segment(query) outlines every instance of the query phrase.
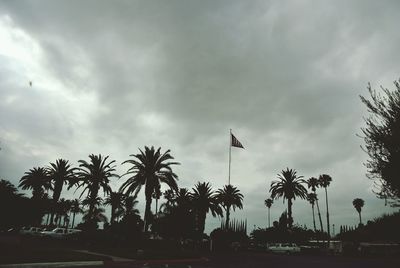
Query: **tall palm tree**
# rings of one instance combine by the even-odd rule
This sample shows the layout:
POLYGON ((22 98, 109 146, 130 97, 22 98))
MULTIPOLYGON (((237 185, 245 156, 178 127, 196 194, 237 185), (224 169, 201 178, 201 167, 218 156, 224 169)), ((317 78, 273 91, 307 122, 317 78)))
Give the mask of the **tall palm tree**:
POLYGON ((211 212, 212 216, 214 217, 223 215, 221 207, 216 196, 209 183, 202 183, 198 182, 192 190, 191 199, 194 211, 195 211, 197 230, 200 235, 204 233, 205 222, 207 213, 211 212))
POLYGON ((110 205, 111 207, 111 216, 110 223, 111 225, 114 224, 118 214, 119 215, 122 213, 119 211, 123 210, 125 196, 123 193, 119 192, 110 192, 109 196, 107 196, 105 200, 104 205, 110 205))
POLYGON ((322 233, 324 232, 323 229, 322 217, 321 216, 319 207, 318 198, 316 193, 316 189, 320 186, 318 178, 312 177, 307 180, 307 182, 308 188, 312 190, 316 197, 315 203, 317 207, 317 211, 319 219, 320 227, 322 233))
MULTIPOLYGON (((57 159, 55 163, 50 163, 50 167, 47 168, 47 169, 49 176, 50 181, 53 183, 53 203, 56 204, 60 197, 62 190, 64 184, 69 184, 75 179, 75 175, 74 172, 77 168, 72 168, 70 164, 69 165, 68 160, 61 159, 57 159)), ((51 220, 50 218, 51 223, 53 223, 54 215, 54 213, 51 213, 51 220)))
POLYGON ((72 199, 71 206, 71 211, 73 215, 71 228, 74 228, 75 220, 75 218, 76 214, 81 213, 83 213, 83 211, 80 205, 81 205, 81 203, 79 199, 74 199, 73 201, 72 199))
POLYGON ((292 204, 293 200, 297 197, 304 199, 307 197, 307 189, 302 185, 307 182, 301 178, 304 176, 298 176, 296 171, 292 169, 287 168, 287 170, 282 170, 281 174, 278 174, 278 181, 272 181, 270 190, 271 194, 271 198, 276 199, 283 196, 283 200, 288 199, 288 220, 289 228, 291 228, 293 223, 292 212, 292 204))
POLYGON ((45 190, 50 189, 51 189, 51 183, 50 185, 49 175, 46 169, 42 167, 35 167, 24 173, 26 174, 20 179, 20 183, 19 185, 23 190, 32 189, 32 198, 35 199, 40 199, 43 197, 45 190))
POLYGON ((265 200, 264 203, 265 205, 268 209, 268 225, 269 229, 271 227, 270 224, 270 209, 273 203, 273 199, 269 198, 265 200))
POLYGON ((231 207, 234 211, 237 208, 242 209, 243 207, 242 200, 243 202, 243 196, 237 188, 229 184, 225 185, 222 189, 218 189, 216 193, 216 197, 218 201, 226 211, 226 226, 229 227, 230 213, 230 211, 231 207))
POLYGON ((357 198, 355 199, 354 199, 352 203, 353 203, 353 205, 357 211, 359 215, 360 226, 362 223, 361 217, 361 213, 362 207, 363 207, 365 203, 363 199, 357 198))
POLYGON ((94 221, 94 210, 96 206, 97 199, 99 190, 102 189, 105 195, 110 193, 111 189, 109 185, 110 179, 114 177, 120 177, 115 173, 115 160, 107 162, 109 156, 103 157, 101 154, 97 155, 89 154, 90 162, 83 160, 79 160, 78 182, 78 188, 85 187, 80 196, 81 197, 87 190, 87 195, 89 206, 89 208, 86 219, 90 219, 92 214, 94 221))
POLYGON ((327 214, 326 212, 327 220, 327 227, 328 237, 330 237, 330 230, 329 213, 328 200, 327 187, 329 187, 330 183, 332 180, 332 179, 329 175, 325 174, 323 174, 319 176, 319 185, 325 189, 326 199, 326 204, 327 214))
POLYGON ((104 208, 98 207, 94 207, 93 211, 89 211, 89 210, 84 214, 83 219, 86 222, 92 222, 97 224, 99 222, 107 222, 107 218, 104 213, 105 212, 104 208))
POLYGON ((314 210, 314 206, 317 200, 317 195, 314 193, 308 193, 307 198, 307 199, 311 205, 312 209, 313 222, 314 230, 315 231, 316 231, 315 214, 314 210))
POLYGON ((146 145, 144 151, 139 149, 140 153, 129 155, 134 158, 132 159, 124 161, 123 164, 127 163, 132 165, 124 175, 131 175, 121 186, 120 191, 128 195, 132 193, 136 196, 144 184, 145 188, 145 196, 146 200, 144 220, 145 221, 144 229, 147 233, 151 211, 152 194, 161 183, 165 183, 172 189, 176 191, 178 188, 176 181, 178 177, 172 170, 171 166, 179 164, 178 162, 169 162, 174 159, 170 154, 170 149, 163 153, 161 153, 161 148, 155 150, 153 146, 149 149, 146 145))

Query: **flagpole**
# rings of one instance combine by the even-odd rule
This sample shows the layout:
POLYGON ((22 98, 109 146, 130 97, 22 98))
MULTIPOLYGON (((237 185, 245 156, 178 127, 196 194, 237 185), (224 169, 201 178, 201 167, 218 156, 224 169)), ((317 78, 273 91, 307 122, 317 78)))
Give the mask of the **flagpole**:
POLYGON ((231 147, 232 143, 232 132, 230 128, 229 143, 229 170, 228 181, 228 185, 230 185, 230 181, 231 165, 231 149, 232 145, 231 147))

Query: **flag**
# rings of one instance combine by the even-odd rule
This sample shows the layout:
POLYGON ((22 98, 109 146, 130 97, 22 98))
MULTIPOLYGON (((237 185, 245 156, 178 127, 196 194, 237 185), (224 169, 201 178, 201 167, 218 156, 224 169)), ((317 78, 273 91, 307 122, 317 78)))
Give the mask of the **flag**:
POLYGON ((231 133, 231 146, 234 147, 242 148, 244 149, 243 145, 239 142, 237 138, 231 133))

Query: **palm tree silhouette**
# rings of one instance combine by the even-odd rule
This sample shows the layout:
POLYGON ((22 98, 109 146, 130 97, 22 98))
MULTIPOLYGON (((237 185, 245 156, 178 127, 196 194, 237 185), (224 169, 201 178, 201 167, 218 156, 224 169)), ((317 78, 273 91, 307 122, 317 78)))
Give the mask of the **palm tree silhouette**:
POLYGON ((269 198, 265 200, 264 203, 265 205, 268 209, 268 225, 269 229, 271 227, 270 224, 270 209, 273 203, 273 199, 269 198))
POLYGON ((76 214, 81 213, 83 213, 83 211, 80 205, 81 203, 79 199, 75 199, 71 201, 71 211, 73 215, 71 228, 74 228, 75 220, 75 218, 76 214))
MULTIPOLYGON (((60 197, 62 190, 64 184, 71 184, 75 177, 74 170, 75 172, 76 168, 72 168, 68 162, 67 160, 62 159, 58 159, 57 158, 56 163, 50 163, 50 167, 47 168, 50 180, 53 184, 53 204, 56 204, 60 197)), ((52 225, 54 218, 54 213, 51 213, 51 218, 50 220, 52 225)))
POLYGON ((110 223, 111 225, 114 224, 117 217, 117 216, 121 214, 120 211, 123 210, 124 204, 125 195, 123 193, 119 192, 110 192, 110 194, 105 198, 104 205, 110 205, 111 207, 111 214, 110 223))
POLYGON ((326 199, 326 203, 327 215, 326 213, 327 219, 327 227, 328 237, 330 237, 330 230, 329 213, 328 200, 327 187, 329 187, 330 183, 332 180, 332 179, 329 175, 325 174, 323 174, 319 176, 319 185, 324 188, 325 188, 326 199))
POLYGON ((164 213, 169 213, 172 211, 176 204, 176 195, 174 191, 170 189, 168 189, 163 193, 164 199, 167 201, 161 205, 160 208, 164 213))
POLYGON ((307 199, 311 205, 312 207, 312 211, 313 221, 314 231, 316 231, 315 214, 314 210, 314 206, 317 201, 317 195, 314 193, 308 193, 307 198, 307 199))
POLYGON ((109 194, 111 191, 110 185, 109 187, 110 178, 115 177, 120 177, 116 174, 112 172, 116 171, 114 166, 115 160, 107 162, 109 156, 103 157, 101 154, 97 155, 89 154, 90 162, 86 162, 85 160, 79 160, 79 171, 77 175, 79 180, 78 183, 78 188, 85 187, 80 196, 81 197, 87 190, 87 197, 86 201, 89 206, 88 214, 87 212, 85 219, 90 219, 92 214, 94 221, 95 219, 94 210, 97 204, 98 193, 101 188, 105 194, 109 194))
POLYGON ((132 165, 124 175, 131 175, 121 186, 120 191, 128 195, 132 193, 136 196, 144 184, 145 188, 145 196, 146 200, 144 220, 145 222, 144 229, 147 233, 151 211, 152 195, 157 188, 161 183, 165 183, 172 189, 176 191, 178 187, 176 182, 177 176, 172 170, 171 166, 179 164, 178 162, 169 162, 174 159, 170 154, 170 149, 163 153, 161 153, 161 148, 155 150, 153 146, 150 148, 146 146, 144 152, 139 149, 140 153, 135 155, 129 155, 134 158, 132 159, 124 161, 123 164, 127 163, 132 165))
POLYGON ((323 227, 322 218, 320 212, 318 200, 316 192, 316 188, 317 188, 320 186, 318 178, 312 177, 307 180, 307 182, 308 188, 312 188, 311 189, 315 195, 316 196, 315 203, 317 206, 317 210, 319 219, 320 227, 322 234, 324 231, 323 232, 323 227))
POLYGON ((130 196, 125 198, 124 206, 124 210, 125 216, 134 215, 139 215, 139 211, 136 207, 138 203, 138 202, 134 196, 130 196))
POLYGON ((218 201, 224 208, 226 212, 226 226, 229 227, 230 213, 230 209, 231 207, 234 211, 236 208, 241 209, 243 208, 242 200, 243 202, 243 196, 238 189, 230 184, 226 185, 221 189, 218 189, 216 193, 216 197, 218 201))
POLYGON ((23 190, 32 189, 32 199, 36 199, 37 200, 42 198, 45 190, 51 189, 51 184, 49 179, 49 175, 46 169, 42 167, 35 167, 24 173, 26 174, 20 179, 20 183, 19 185, 23 190))
POLYGON ((365 203, 363 199, 357 198, 355 199, 354 199, 352 203, 355 208, 357 211, 359 215, 359 219, 360 223, 359 222, 360 226, 362 224, 361 215, 362 207, 363 207, 365 203))
POLYGON ((204 182, 202 183, 198 182, 192 190, 191 197, 193 208, 195 212, 196 222, 196 229, 200 235, 204 233, 205 222, 207 213, 210 211, 213 217, 222 216, 222 210, 213 190, 212 189, 210 184, 204 182))
POLYGON ((271 198, 276 199, 282 196, 284 200, 287 199, 288 201, 288 223, 290 229, 293 223, 292 212, 292 204, 293 200, 297 197, 304 199, 307 197, 307 192, 306 188, 302 185, 307 182, 301 178, 304 176, 298 176, 296 171, 292 169, 287 168, 287 170, 282 170, 281 174, 278 174, 278 181, 272 181, 270 190, 271 194, 271 198))

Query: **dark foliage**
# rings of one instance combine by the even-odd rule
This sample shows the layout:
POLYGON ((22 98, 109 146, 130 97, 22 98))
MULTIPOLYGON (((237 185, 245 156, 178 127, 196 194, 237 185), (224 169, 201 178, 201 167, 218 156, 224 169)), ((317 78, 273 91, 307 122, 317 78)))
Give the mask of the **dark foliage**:
POLYGON ((363 138, 365 142, 365 148, 363 148, 368 154, 370 158, 366 164, 368 171, 368 176, 375 181, 377 188, 377 196, 384 198, 390 198, 398 201, 400 197, 400 180, 399 176, 400 172, 400 86, 399 81, 394 81, 395 90, 391 91, 381 87, 382 95, 373 90, 369 83, 367 88, 370 94, 371 99, 360 96, 362 101, 367 107, 370 116, 365 119, 366 127, 362 128, 363 138))

